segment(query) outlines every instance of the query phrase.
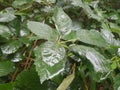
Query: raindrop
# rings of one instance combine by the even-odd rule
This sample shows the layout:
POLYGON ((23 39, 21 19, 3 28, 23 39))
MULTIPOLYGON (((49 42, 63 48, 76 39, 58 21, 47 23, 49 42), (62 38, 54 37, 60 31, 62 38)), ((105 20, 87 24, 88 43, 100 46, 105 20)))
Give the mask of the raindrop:
POLYGON ((12 60, 14 62, 18 62, 22 60, 22 55, 19 53, 17 53, 12 60))
POLYGON ((22 29, 21 31, 20 29, 20 36, 26 36, 30 33, 27 31, 22 29))

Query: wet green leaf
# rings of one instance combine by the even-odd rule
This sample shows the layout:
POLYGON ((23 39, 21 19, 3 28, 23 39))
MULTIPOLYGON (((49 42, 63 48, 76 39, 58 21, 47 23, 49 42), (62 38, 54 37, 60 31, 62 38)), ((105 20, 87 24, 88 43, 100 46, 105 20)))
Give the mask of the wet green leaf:
POLYGON ((74 41, 75 40, 79 40, 85 43, 98 46, 99 47, 106 47, 110 45, 106 42, 106 40, 102 37, 101 33, 95 30, 89 30, 91 31, 85 30, 76 30, 78 31, 73 31, 67 35, 63 37, 63 39, 68 40, 73 40, 74 41))
POLYGON ((55 3, 57 1, 55 0, 46 0, 46 2, 51 3, 55 3))
POLYGON ((49 26, 46 24, 38 22, 32 21, 28 21, 27 25, 29 30, 32 30, 30 31, 37 35, 40 39, 53 40, 55 40, 57 36, 56 35, 55 31, 49 26), (49 32, 49 33, 48 34, 48 32, 49 32))
POLYGON ((97 72, 101 72, 101 73, 105 72, 109 72, 110 70, 110 61, 107 59, 101 54, 93 48, 88 47, 80 45, 75 45, 70 47, 72 51, 76 52, 77 53, 81 56, 85 56, 91 63, 93 66, 95 71, 97 72))
POLYGON ((89 30, 91 31, 85 30, 79 30, 79 32, 78 30, 76 34, 78 35, 76 35, 79 40, 85 43, 95 45, 101 47, 107 47, 108 45, 105 40, 102 36, 101 33, 95 30, 89 30))
POLYGON ((15 7, 23 5, 28 2, 25 0, 15 0, 13 3, 14 8, 15 7))
POLYGON ((63 88, 60 90, 114 90, 112 89, 119 90, 120 88, 119 78, 120 74, 120 27, 120 0, 0 0, 0 61, 0 74, 3 76, 0 76, 0 90, 57 90, 58 87, 63 88), (72 66, 74 63, 76 66, 75 75, 71 75, 72 71, 72 66), (12 81, 14 83, 9 83, 12 81))
POLYGON ((110 27, 112 31, 119 34, 120 36, 120 27, 117 25, 113 23, 110 23, 110 27))
POLYGON ((115 39, 114 35, 108 30, 101 30, 102 35, 103 37, 106 41, 108 43, 113 46, 120 46, 120 41, 115 39))
POLYGON ((72 25, 72 21, 68 15, 64 12, 62 8, 57 8, 55 11, 55 12, 53 16, 53 20, 55 23, 57 30, 63 34, 63 35, 67 34, 71 32, 71 28, 70 28, 72 25))
POLYGON ((45 81, 46 80, 50 79, 57 75, 64 70, 64 64, 66 60, 65 57, 65 51, 64 47, 61 46, 56 44, 56 43, 51 42, 47 42, 41 46, 36 48, 35 51, 36 60, 35 61, 36 70, 38 73, 38 74, 40 77, 41 82, 45 81))
POLYGON ((6 8, 6 9, 0 12, 0 22, 8 22, 13 20, 17 17, 14 15, 14 11, 15 12, 13 8, 6 8))
POLYGON ((0 25, 0 35, 5 38, 9 38, 12 34, 7 26, 3 25, 0 25))
POLYGON ((83 6, 83 4, 82 0, 70 0, 72 1, 71 4, 75 6, 83 6))
POLYGON ((3 76, 7 75, 12 72, 13 72, 15 68, 13 63, 9 61, 4 61, 0 62, 0 77, 3 76))
POLYGON ((6 44, 1 46, 1 50, 3 54, 10 54, 14 53, 21 47, 21 43, 18 41, 13 41, 11 42, 10 42, 6 44))
POLYGON ((15 7, 19 7, 23 5, 32 1, 34 0, 14 0, 13 4, 11 4, 15 7))
POLYGON ((41 0, 35 0, 36 2, 41 3, 43 1, 41 0))
POLYGON ((43 2, 41 3, 51 4, 56 2, 56 0, 35 0, 36 2, 40 3, 43 2))
POLYGON ((66 90, 71 83, 74 79, 75 77, 74 73, 66 77, 63 81, 59 86, 57 89, 58 90, 66 90))
MULTIPOLYGON (((96 12, 95 14, 94 11, 90 8, 89 3, 86 2, 81 0, 72 0, 71 4, 75 6, 78 6, 83 8, 85 14, 90 18, 97 19, 95 20, 101 21, 103 19, 102 12, 96 10, 95 12, 96 12)), ((96 8, 95 7, 95 9, 96 9, 96 8)))

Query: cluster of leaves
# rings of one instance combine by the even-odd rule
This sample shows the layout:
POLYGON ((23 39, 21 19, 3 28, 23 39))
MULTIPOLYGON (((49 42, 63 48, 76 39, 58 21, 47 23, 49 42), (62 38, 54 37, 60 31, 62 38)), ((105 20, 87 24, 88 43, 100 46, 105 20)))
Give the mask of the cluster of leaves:
POLYGON ((120 29, 120 13, 119 6, 120 2, 116 0, 80 0, 0 0, 0 90, 114 90, 120 90, 120 29))

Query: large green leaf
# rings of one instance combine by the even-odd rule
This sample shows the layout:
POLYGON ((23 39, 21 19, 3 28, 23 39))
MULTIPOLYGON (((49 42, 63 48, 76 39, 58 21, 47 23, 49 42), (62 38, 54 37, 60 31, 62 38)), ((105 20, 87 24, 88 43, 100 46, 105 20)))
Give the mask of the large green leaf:
POLYGON ((15 82, 14 86, 15 90, 47 90, 45 88, 47 87, 42 87, 40 83, 39 78, 37 74, 37 73, 34 68, 29 69, 31 70, 25 70, 20 73, 17 77, 15 81, 15 82))
POLYGON ((36 48, 35 51, 36 61, 35 59, 36 70, 38 73, 40 77, 41 82, 42 82, 51 78, 52 78, 57 75, 62 71, 64 70, 65 56, 65 51, 64 47, 61 46, 56 44, 56 43, 51 42, 47 42, 41 46, 36 48))
POLYGON ((56 27, 63 35, 67 34, 71 32, 72 22, 72 21, 68 15, 64 12, 62 8, 57 8, 53 16, 53 20, 55 23, 56 27))
POLYGON ((114 87, 113 85, 114 89, 115 90, 120 90, 120 74, 119 74, 115 76, 114 79, 114 87))
POLYGON ((10 73, 11 72, 13 72, 15 68, 13 63, 9 61, 3 61, 1 62, 0 63, 0 77, 3 76, 4 76, 10 73))
POLYGON ((79 40, 85 43, 98 46, 101 47, 107 47, 108 45, 108 44, 101 34, 101 33, 95 30, 76 30, 78 31, 73 31, 64 37, 63 38, 63 39, 68 40, 74 40, 72 41, 77 40, 79 40))
POLYGON ((102 36, 101 33, 95 30, 89 30, 91 31, 85 30, 81 30, 77 31, 77 35, 76 35, 78 39, 79 37, 79 40, 85 43, 95 45, 101 47, 107 47, 108 46, 105 40, 102 36))
POLYGON ((109 69, 110 65, 110 61, 107 59, 101 54, 93 48, 88 47, 80 45, 75 45, 70 47, 72 51, 76 52, 77 53, 81 56, 85 56, 91 63, 93 66, 95 71, 97 72, 101 72, 101 73, 110 71, 110 67, 109 69))
POLYGON ((32 21, 28 21, 27 25, 29 30, 32 30, 30 31, 37 35, 40 39, 53 40, 54 40, 58 37, 57 36, 55 32, 55 30, 54 30, 49 26, 46 24, 38 22, 32 21))
POLYGON ((6 9, 0 12, 0 22, 7 22, 11 21, 17 17, 14 15, 15 10, 14 12, 13 8, 6 8, 6 9))

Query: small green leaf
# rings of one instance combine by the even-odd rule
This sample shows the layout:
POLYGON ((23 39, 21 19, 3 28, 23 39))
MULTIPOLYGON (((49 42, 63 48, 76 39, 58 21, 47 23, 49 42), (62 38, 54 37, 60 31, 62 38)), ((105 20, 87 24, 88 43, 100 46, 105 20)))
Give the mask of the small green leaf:
POLYGON ((14 7, 19 7, 31 1, 32 0, 14 0, 13 4, 11 5, 14 7))
POLYGON ((6 74, 10 74, 9 73, 14 71, 14 64, 12 62, 8 61, 4 61, 0 62, 0 77, 3 76, 8 75, 6 74))
POLYGON ((113 46, 120 46, 120 41, 115 39, 114 35, 108 30, 103 30, 102 28, 101 33, 103 37, 106 41, 108 43, 113 46))
POLYGON ((28 2, 25 0, 15 0, 13 3, 14 8, 15 7, 20 6, 28 2))
POLYGON ((5 38, 9 38, 12 34, 7 26, 3 25, 0 25, 0 35, 5 38))
POLYGON ((115 61, 113 61, 111 65, 111 67, 113 70, 117 68, 117 62, 115 61))
POLYGON ((117 25, 113 23, 109 23, 110 25, 111 30, 114 32, 119 34, 120 36, 120 27, 117 25))
POLYGON ((68 35, 64 36, 63 39, 68 40, 77 40, 76 31, 71 31, 68 35))
POLYGON ((103 30, 102 28, 101 32, 103 36, 103 39, 104 37, 106 41, 111 44, 114 44, 114 36, 110 31, 106 30, 103 30))
POLYGON ((62 8, 57 8, 53 16, 53 21, 55 22, 57 30, 63 34, 64 35, 65 35, 71 32, 72 21, 68 15, 64 12, 62 8))
POLYGON ((32 21, 28 21, 27 25, 29 30, 31 30, 31 32, 33 32, 35 34, 41 39, 51 40, 55 40, 57 38, 56 34, 57 35, 53 29, 49 26, 46 24, 38 22, 32 21), (48 32, 49 32, 49 33, 48 34, 48 32))
POLYGON ((71 83, 74 79, 75 77, 74 73, 70 74, 72 75, 67 76, 59 86, 57 89, 58 90, 66 90, 71 83))
POLYGON ((61 46, 56 44, 56 43, 51 42, 47 42, 41 46, 36 48, 35 51, 36 60, 35 61, 36 70, 38 73, 38 74, 40 77, 41 82, 42 82, 51 78, 52 78, 57 75, 62 71, 64 70, 65 56, 65 51, 64 47, 61 46))
POLYGON ((3 54, 10 54, 14 53, 21 47, 21 43, 18 41, 12 41, 6 44, 1 46, 1 50, 3 54))
POLYGON ((8 22, 13 20, 17 17, 14 15, 15 10, 14 12, 13 8, 6 8, 6 9, 0 12, 0 22, 8 22))

